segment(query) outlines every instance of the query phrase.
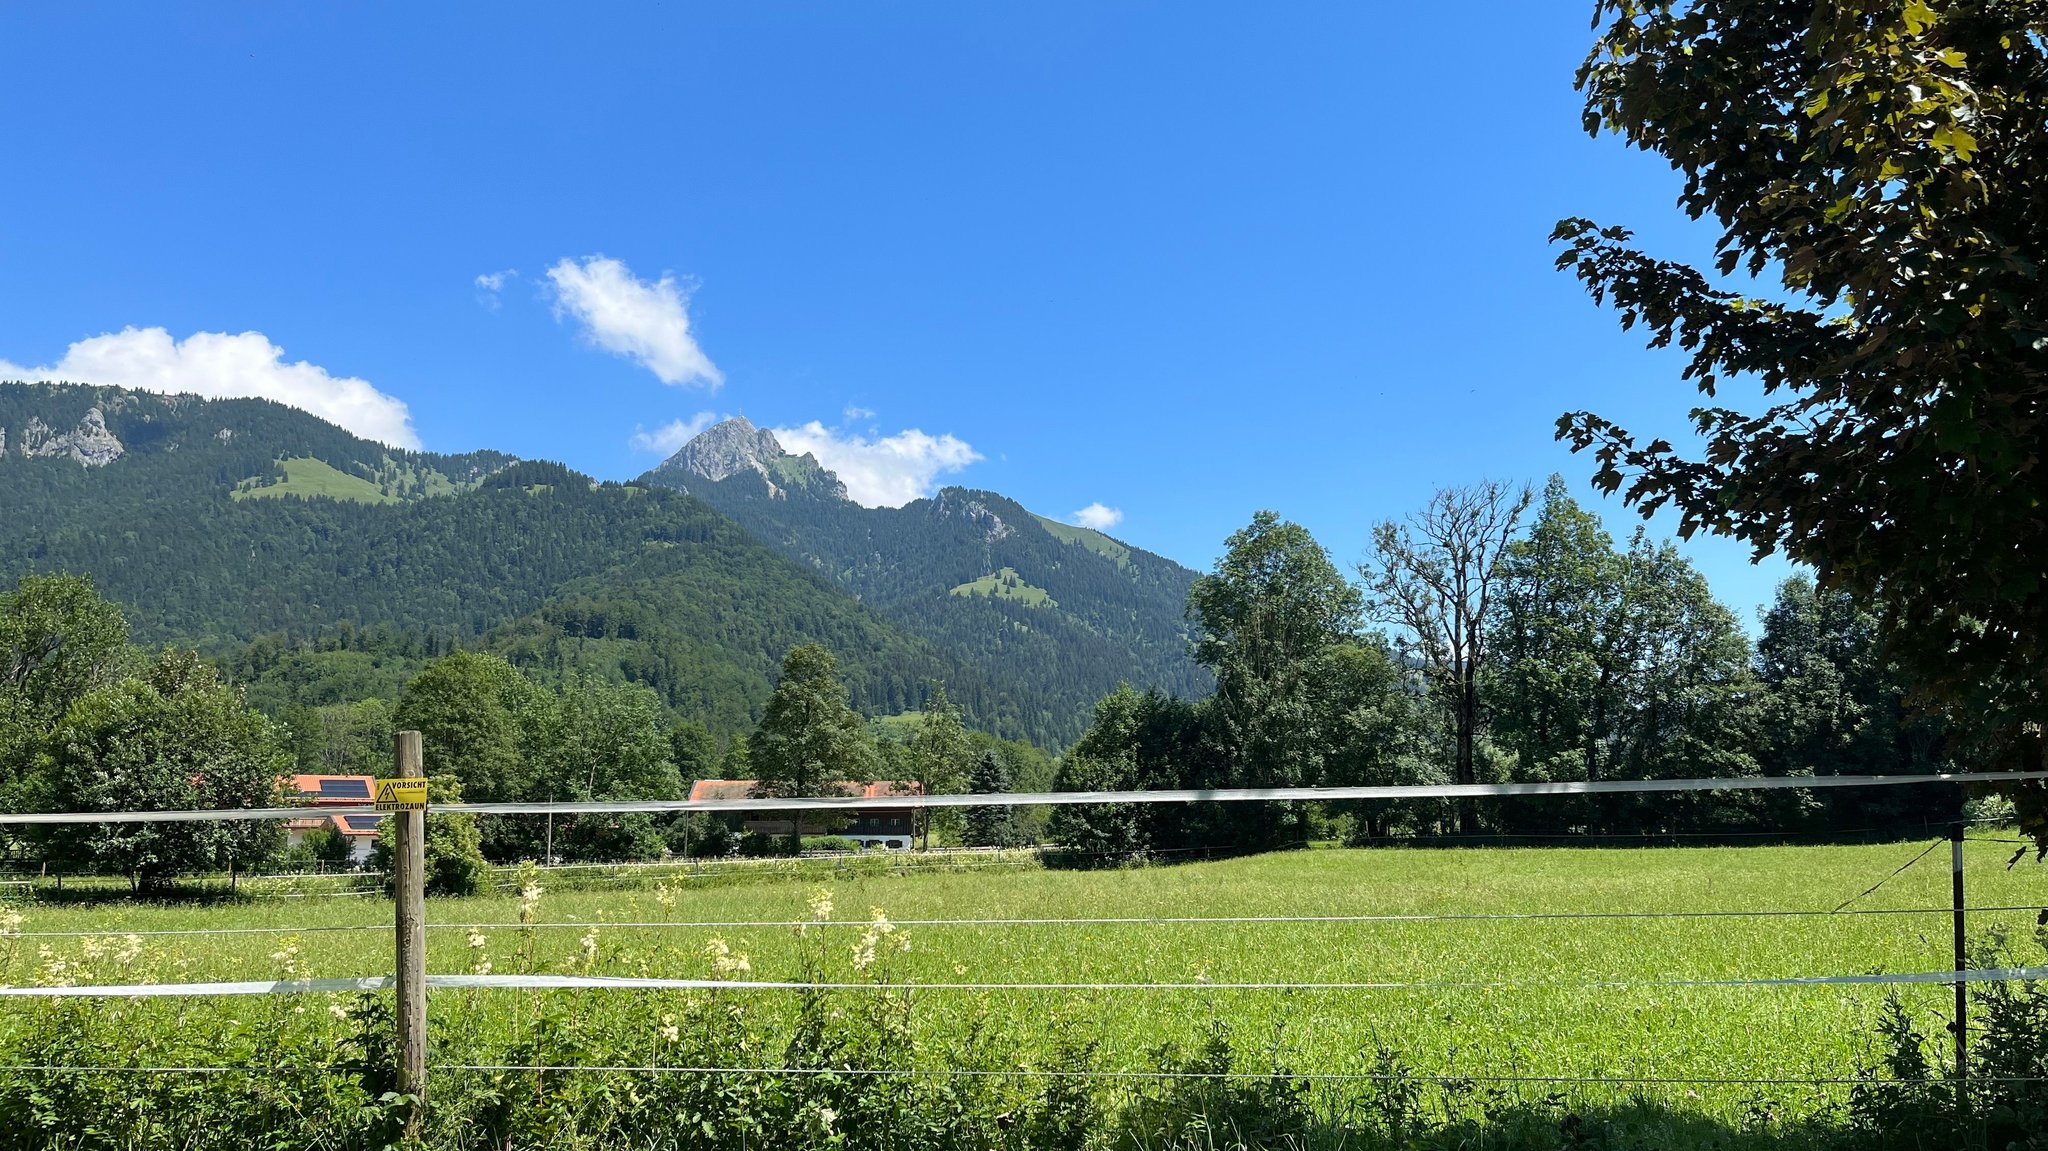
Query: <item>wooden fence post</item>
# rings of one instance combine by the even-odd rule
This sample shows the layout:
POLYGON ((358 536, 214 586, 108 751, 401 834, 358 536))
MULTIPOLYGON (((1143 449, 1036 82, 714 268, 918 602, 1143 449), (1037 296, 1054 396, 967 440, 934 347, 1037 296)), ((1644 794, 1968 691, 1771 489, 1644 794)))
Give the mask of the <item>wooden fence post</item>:
MULTIPOLYGON (((417 1135, 426 1101, 426 1029, 424 887, 424 812, 415 810, 392 812, 385 817, 394 820, 394 886, 396 909, 396 1018, 399 1054, 398 1091, 416 1099, 408 1123, 408 1134, 417 1135)), ((402 780, 424 777, 421 733, 401 730, 394 738, 394 776, 402 780)))

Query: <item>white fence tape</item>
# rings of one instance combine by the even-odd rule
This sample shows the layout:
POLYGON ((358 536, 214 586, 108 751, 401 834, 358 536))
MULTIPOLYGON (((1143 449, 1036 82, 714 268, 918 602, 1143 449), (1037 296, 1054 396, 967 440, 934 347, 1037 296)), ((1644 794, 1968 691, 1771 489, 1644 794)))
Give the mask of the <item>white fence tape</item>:
MULTIPOLYGON (((924 983, 821 982, 517 974, 451 974, 426 976, 428 989, 457 990, 537 989, 544 990, 821 991, 905 992, 909 991, 1028 992, 1167 991, 1420 991, 1502 989, 1610 989, 1636 987, 1679 988, 1943 984, 2048 980, 2048 965, 1947 971, 1792 977, 1691 980, 1646 979, 1291 982, 1236 982, 1214 981, 1124 983, 1090 982, 1002 983, 950 982, 924 983)), ((294 980, 0 988, 0 998, 131 998, 210 997, 379 991, 394 985, 391 976, 294 980)))
MULTIPOLYGON (((501 815, 586 814, 711 811, 921 810, 939 808, 1218 802, 1444 799, 1452 798, 1809 789, 2034 781, 2048 780, 2048 771, 1956 774, 1805 776, 1559 782, 1137 791, 919 795, 867 797, 837 796, 719 800, 644 800, 541 803, 453 803, 434 806, 435 811, 501 815)), ((311 810, 323 816, 375 814, 372 805, 201 810, 33 813, 0 813, 0 824, 74 824, 285 819, 303 817, 311 810)))

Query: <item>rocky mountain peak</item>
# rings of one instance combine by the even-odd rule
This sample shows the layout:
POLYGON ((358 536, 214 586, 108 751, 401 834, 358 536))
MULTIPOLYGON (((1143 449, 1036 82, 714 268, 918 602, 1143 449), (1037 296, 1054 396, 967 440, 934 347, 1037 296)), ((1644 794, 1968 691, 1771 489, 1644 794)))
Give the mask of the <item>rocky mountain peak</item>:
POLYGON ((750 470, 768 477, 772 465, 787 454, 770 430, 757 427, 743 416, 716 423, 698 434, 664 464, 663 468, 677 468, 715 483, 750 470))
POLYGON ((950 486, 940 492, 933 504, 934 511, 938 516, 958 518, 982 530, 987 541, 994 542, 1009 536, 1015 530, 984 502, 964 489, 950 486))
POLYGON ((760 476, 771 498, 786 498, 790 487, 802 487, 836 499, 847 499, 846 486, 809 454, 794 456, 785 450, 770 430, 756 426, 743 416, 720 421, 697 435, 658 468, 656 472, 681 472, 715 483, 749 472, 760 476))

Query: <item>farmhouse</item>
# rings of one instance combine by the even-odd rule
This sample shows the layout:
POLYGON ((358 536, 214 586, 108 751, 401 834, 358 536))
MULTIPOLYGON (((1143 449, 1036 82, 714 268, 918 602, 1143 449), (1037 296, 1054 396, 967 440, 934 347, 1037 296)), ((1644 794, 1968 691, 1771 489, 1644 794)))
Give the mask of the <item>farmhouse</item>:
POLYGON ((323 807, 362 807, 372 802, 372 777, 356 775, 297 774, 291 777, 286 790, 288 797, 316 809, 316 813, 287 820, 287 842, 291 847, 301 844, 309 832, 322 827, 330 827, 341 835, 349 846, 349 860, 354 863, 366 862, 370 857, 383 816, 317 814, 317 809, 323 807))
MULTIPOLYGON (((834 835, 872 846, 902 849, 911 848, 918 821, 916 812, 900 809, 836 809, 831 815, 847 820, 841 827, 807 819, 801 824, 772 812, 743 812, 743 828, 746 832, 768 835, 834 835)), ((867 798, 922 795, 922 785, 914 781, 879 781, 868 783, 844 781, 826 786, 823 794, 867 798)), ((755 797, 758 780, 710 780, 693 782, 689 795, 691 801, 734 801, 755 797)))

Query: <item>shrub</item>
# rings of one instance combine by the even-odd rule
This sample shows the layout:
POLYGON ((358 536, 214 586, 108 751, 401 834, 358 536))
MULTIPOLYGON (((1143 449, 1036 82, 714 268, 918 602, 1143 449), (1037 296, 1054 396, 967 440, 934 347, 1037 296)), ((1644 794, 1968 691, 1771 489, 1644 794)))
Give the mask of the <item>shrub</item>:
POLYGON ((801 849, 805 852, 858 852, 862 850, 862 844, 857 840, 836 836, 811 836, 802 838, 801 849))
MULTIPOLYGON (((483 855, 475 815, 467 813, 434 813, 431 804, 460 802, 460 783, 450 776, 434 776, 429 779, 429 811, 425 820, 425 894, 432 896, 469 896, 483 893, 489 883, 490 868, 483 855)), ((395 820, 386 818, 380 829, 372 857, 373 866, 385 873, 386 893, 391 891, 395 842, 395 820)))

